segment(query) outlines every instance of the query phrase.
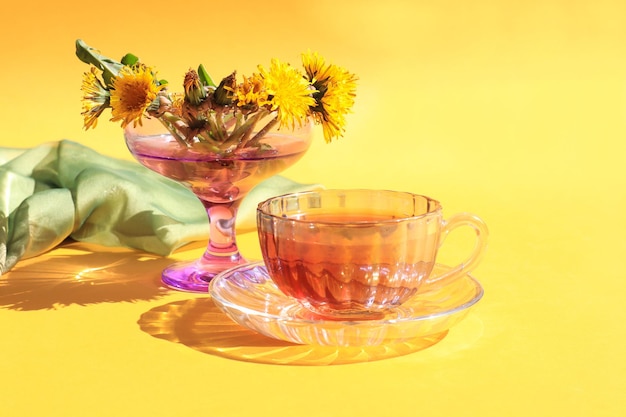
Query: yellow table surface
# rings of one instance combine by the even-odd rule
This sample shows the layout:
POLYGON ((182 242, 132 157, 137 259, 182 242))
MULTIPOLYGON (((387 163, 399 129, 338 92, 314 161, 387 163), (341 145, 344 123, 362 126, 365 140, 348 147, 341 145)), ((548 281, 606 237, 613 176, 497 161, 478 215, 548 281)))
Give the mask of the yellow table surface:
MULTIPOLYGON (((300 182, 321 182, 327 187, 389 188, 427 194, 442 200, 445 215, 467 210, 481 216, 490 227, 489 251, 474 275, 486 289, 483 300, 441 340, 397 349, 337 349, 290 345, 259 336, 234 324, 218 312, 207 296, 164 290, 159 283, 159 271, 172 260, 121 249, 73 243, 36 258, 25 260, 0 280, 0 417, 193 416, 621 416, 626 415, 626 3, 620 0, 572 1, 294 1, 222 2, 128 1, 12 2, 0 19, 0 113, 3 129, 0 146, 30 147, 49 140, 71 139, 109 155, 130 159, 118 125, 101 119, 97 129, 83 132, 79 88, 85 66, 73 56, 77 37, 115 57, 130 51, 158 67, 160 76, 177 83, 187 69, 202 62, 217 79, 235 69, 246 75, 274 57, 299 65, 300 52, 311 49, 360 75, 358 99, 344 139, 326 146, 320 133, 306 157, 283 174, 300 182)), ((467 249, 461 231, 442 248, 440 263, 459 261, 467 249)), ((255 233, 245 233, 239 239, 242 252, 251 259, 260 257, 255 233)), ((170 257, 184 260, 201 255, 203 241, 170 257)))

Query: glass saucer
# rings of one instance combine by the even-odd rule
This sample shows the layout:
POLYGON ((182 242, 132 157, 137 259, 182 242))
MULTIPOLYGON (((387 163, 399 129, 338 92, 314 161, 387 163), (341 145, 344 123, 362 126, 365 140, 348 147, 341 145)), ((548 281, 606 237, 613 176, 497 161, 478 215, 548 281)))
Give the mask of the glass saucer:
MULTIPOLYGON (((291 297, 284 295, 271 280, 263 263, 255 262, 233 268, 214 277, 209 286, 209 292, 216 305, 238 324, 273 338, 299 344, 339 346, 372 346, 390 343, 398 343, 447 331, 465 317, 469 311, 483 296, 483 290, 479 282, 468 274, 442 287, 422 287, 422 291, 401 306, 391 309, 381 318, 373 320, 343 320, 322 319, 312 313, 291 297)), ((437 263, 433 273, 440 274, 451 268, 437 263)))

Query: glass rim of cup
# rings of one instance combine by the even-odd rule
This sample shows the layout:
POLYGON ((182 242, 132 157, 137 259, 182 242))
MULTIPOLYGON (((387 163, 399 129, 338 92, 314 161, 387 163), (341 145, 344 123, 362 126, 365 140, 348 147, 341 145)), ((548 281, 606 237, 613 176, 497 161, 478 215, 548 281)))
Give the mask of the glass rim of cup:
MULTIPOLYGON (((271 197, 259 203, 256 210, 258 214, 282 221, 290 221, 305 224, 312 224, 328 226, 369 226, 373 225, 397 223, 416 220, 441 214, 443 207, 439 200, 433 198, 426 195, 406 191, 402 191, 387 189, 368 189, 364 188, 346 189, 339 188, 335 189, 330 189, 310 190, 287 193, 271 197), (270 212, 270 207, 273 202, 290 198, 306 197, 308 195, 338 193, 364 193, 364 192, 384 194, 404 195, 413 199, 420 198, 426 200, 427 204, 427 209, 424 213, 403 216, 385 219, 380 219, 344 221, 338 221, 315 219, 315 220, 282 214, 277 214, 270 212)), ((306 210, 296 214, 305 215, 306 210)), ((414 203, 414 209, 416 209, 416 203, 414 203)))

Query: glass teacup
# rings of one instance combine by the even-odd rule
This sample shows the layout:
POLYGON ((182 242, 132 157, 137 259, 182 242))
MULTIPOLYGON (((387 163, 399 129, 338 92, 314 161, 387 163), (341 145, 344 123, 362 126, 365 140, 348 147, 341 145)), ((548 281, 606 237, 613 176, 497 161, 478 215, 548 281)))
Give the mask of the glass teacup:
POLYGON ((485 223, 477 216, 467 213, 461 213, 443 220, 441 203, 429 197, 405 192, 382 190, 320 190, 273 197, 259 204, 257 210, 257 220, 261 251, 270 277, 282 292, 296 299, 310 310, 323 316, 347 318, 362 318, 378 314, 403 303, 418 292, 423 285, 443 285, 475 268, 486 248, 488 232, 485 223), (476 233, 476 243, 468 258, 442 275, 431 276, 438 250, 445 236, 452 230, 461 226, 470 226, 476 233))

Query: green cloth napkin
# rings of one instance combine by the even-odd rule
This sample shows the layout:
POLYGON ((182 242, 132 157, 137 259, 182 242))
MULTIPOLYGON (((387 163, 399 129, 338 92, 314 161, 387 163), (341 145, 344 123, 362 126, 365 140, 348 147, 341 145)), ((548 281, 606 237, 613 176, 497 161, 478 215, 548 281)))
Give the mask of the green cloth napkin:
MULTIPOLYGON (((30 149, 0 148, 0 275, 8 271, 21 259, 38 255, 53 248, 68 238, 110 246, 128 247, 161 255, 165 255, 190 242, 207 239, 209 230, 206 212, 197 198, 183 186, 151 171, 136 162, 107 157, 75 142, 63 140, 43 144, 30 149)), ((298 184, 284 177, 275 176, 259 184, 244 199, 240 208, 237 223, 238 230, 255 228, 255 210, 258 203, 273 195, 319 188, 319 186, 298 184)))

